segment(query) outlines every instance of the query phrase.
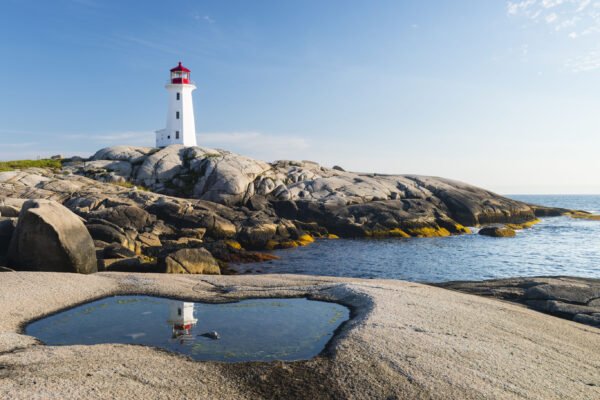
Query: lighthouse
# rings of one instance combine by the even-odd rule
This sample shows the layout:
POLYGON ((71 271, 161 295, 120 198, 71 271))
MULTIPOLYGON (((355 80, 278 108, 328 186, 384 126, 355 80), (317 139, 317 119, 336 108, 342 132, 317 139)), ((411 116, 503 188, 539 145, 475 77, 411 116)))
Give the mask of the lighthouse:
POLYGON ((156 132, 156 147, 165 147, 174 144, 179 144, 187 147, 196 146, 196 137, 194 111, 193 107, 192 92, 196 87, 190 78, 190 70, 183 66, 180 61, 177 67, 170 69, 170 79, 166 86, 168 94, 168 111, 167 115, 166 128, 156 132))
POLYGON ((169 316, 167 321, 172 327, 172 338, 184 340, 188 337, 193 326, 197 323, 197 319, 194 316, 194 302, 173 301, 172 300, 169 305, 169 316))

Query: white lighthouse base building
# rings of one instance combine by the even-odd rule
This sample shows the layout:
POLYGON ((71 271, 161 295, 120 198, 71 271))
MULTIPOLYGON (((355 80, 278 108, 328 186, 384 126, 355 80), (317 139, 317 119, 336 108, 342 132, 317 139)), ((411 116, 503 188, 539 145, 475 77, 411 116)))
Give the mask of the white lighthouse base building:
POLYGON ((180 61, 179 65, 171 70, 171 77, 169 83, 165 86, 168 92, 168 107, 166 128, 156 132, 156 147, 164 147, 175 144, 183 145, 187 147, 197 146, 192 92, 197 88, 190 79, 190 70, 182 66, 180 61))

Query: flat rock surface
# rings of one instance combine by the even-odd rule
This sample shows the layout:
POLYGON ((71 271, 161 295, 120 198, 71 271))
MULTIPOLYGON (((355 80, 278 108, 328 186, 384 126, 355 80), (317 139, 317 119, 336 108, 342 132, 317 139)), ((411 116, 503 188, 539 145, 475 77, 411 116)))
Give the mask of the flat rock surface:
POLYGON ((91 275, 29 272, 2 272, 0 278, 0 398, 20 399, 43 398, 73 398, 172 399, 195 398, 246 399, 268 398, 439 399, 527 398, 562 399, 591 399, 600 397, 600 336, 597 329, 529 310, 509 303, 408 282, 285 275, 243 276, 180 276, 155 274, 103 273, 91 275), (309 296, 318 299, 342 302, 352 307, 353 319, 344 325, 323 355, 309 361, 235 364, 192 361, 185 357, 141 346, 110 345, 50 347, 36 344, 33 338, 21 334, 25 322, 63 308, 111 294, 128 293, 171 296, 193 300, 219 301, 255 297, 309 296))

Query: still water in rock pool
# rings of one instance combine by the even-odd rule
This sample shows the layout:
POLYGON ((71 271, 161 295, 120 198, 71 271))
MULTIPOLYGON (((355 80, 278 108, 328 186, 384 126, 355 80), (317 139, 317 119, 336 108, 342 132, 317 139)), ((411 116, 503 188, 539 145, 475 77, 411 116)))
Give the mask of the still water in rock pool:
MULTIPOLYGON (((545 218, 531 229, 519 231, 515 238, 491 238, 475 234, 438 238, 387 239, 379 240, 323 240, 306 247, 274 252, 282 258, 268 263, 242 264, 233 267, 241 273, 286 273, 339 276, 366 278, 384 278, 431 282, 458 280, 478 280, 521 276, 554 275, 567 275, 600 278, 600 221, 581 220, 568 217, 545 218)), ((600 196, 556 196, 552 195, 538 196, 509 196, 522 201, 549 206, 583 210, 600 214, 600 196)))
POLYGON ((233 362, 248 361, 299 360, 312 358, 321 352, 338 327, 349 318, 349 309, 339 304, 302 299, 252 299, 233 303, 217 304, 186 302, 150 296, 115 296, 82 305, 31 323, 26 328, 26 334, 36 337, 48 345, 61 345, 113 343, 147 345, 185 354, 195 359, 233 362))

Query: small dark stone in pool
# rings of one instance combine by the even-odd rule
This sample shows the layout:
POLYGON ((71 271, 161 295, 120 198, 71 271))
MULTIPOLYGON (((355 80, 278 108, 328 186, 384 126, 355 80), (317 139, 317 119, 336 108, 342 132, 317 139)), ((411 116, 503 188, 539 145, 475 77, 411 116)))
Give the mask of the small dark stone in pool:
POLYGON ((220 336, 218 332, 214 331, 210 332, 208 332, 198 335, 199 336, 206 337, 211 339, 216 340, 220 339, 220 336))

